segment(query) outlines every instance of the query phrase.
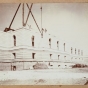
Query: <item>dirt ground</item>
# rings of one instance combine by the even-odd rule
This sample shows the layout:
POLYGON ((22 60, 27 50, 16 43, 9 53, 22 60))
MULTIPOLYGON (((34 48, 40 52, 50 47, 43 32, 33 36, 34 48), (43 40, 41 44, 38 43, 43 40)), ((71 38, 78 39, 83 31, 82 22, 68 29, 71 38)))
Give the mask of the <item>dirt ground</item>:
POLYGON ((88 68, 79 68, 81 69, 77 68, 76 69, 74 68, 72 69, 53 69, 37 70, 32 70, 16 71, 0 71, 0 85, 88 85, 88 68))

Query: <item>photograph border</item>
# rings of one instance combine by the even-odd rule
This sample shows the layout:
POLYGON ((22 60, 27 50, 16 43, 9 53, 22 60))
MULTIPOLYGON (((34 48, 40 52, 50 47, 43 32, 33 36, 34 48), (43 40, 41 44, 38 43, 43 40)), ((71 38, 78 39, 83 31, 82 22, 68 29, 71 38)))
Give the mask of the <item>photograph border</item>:
MULTIPOLYGON (((34 3, 74 3, 78 2, 83 3, 88 3, 88 0, 0 0, 0 3, 27 3, 25 2, 29 3, 33 2, 34 3)), ((62 88, 60 87, 65 88, 88 88, 88 86, 84 85, 86 86, 81 85, 83 86, 79 85, 81 86, 75 85, 77 86, 71 85, 57 85, 59 86, 49 85, 45 86, 43 85, 41 86, 39 85, 40 86, 36 85, 38 86, 34 85, 29 86, 31 85, 21 86, 22 85, 18 86, 12 85, 5 86, 7 85, 3 86, 0 85, 0 88, 62 88)))

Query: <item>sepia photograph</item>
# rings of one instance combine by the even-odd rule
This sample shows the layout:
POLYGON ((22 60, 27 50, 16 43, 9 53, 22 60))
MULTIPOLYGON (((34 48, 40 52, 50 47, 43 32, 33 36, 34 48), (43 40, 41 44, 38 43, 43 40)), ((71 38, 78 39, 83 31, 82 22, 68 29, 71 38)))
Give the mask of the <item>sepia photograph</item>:
POLYGON ((0 3, 0 85, 88 85, 88 3, 0 3))

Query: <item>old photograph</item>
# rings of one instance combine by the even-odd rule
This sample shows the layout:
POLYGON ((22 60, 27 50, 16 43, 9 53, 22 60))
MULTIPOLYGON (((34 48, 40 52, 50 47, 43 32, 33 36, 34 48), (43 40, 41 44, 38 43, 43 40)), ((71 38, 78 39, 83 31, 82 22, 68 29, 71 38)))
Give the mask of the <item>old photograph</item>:
POLYGON ((0 3, 0 85, 88 85, 88 3, 0 3))

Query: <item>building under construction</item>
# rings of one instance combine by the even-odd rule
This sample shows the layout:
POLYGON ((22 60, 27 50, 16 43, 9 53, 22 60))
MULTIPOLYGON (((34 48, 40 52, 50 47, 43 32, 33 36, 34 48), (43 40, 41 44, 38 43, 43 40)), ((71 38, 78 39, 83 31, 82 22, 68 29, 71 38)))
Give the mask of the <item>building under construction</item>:
MULTIPOLYGON (((20 70, 31 69, 31 67, 37 63, 44 63, 49 67, 51 68, 68 67, 76 62, 82 62, 84 58, 83 54, 83 50, 74 48, 73 47, 66 44, 66 42, 59 40, 57 37, 47 33, 47 30, 42 28, 40 29, 34 16, 31 10, 33 5, 32 3, 30 7, 28 6, 30 5, 26 4, 29 10, 29 12, 26 20, 24 23, 24 4, 19 4, 19 5, 14 15, 9 27, 7 28, 2 32, 0 34, 1 38, 0 36, 0 70, 20 70), (23 21, 23 27, 19 29, 11 29, 11 26, 13 22, 20 7, 21 6, 22 6, 23 12, 22 11, 23 21), (40 30, 37 32, 35 31, 29 27, 30 28, 26 28, 27 22, 30 14, 31 15, 32 15, 34 21, 38 29, 35 30, 40 30), (2 36, 3 34, 3 38, 2 36)), ((41 6, 41 10, 42 12, 42 8, 41 6)))

